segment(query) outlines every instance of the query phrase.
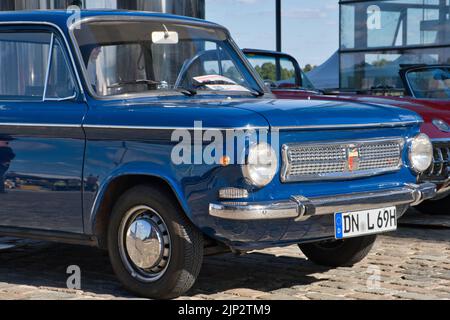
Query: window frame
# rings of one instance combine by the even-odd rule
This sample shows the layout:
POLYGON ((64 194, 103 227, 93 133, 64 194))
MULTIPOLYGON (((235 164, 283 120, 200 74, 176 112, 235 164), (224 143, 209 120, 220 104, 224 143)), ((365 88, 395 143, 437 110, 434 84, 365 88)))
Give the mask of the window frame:
MULTIPOLYGON (((243 68, 249 75, 253 83, 250 89, 260 91, 268 95, 270 92, 261 80, 259 76, 253 68, 232 38, 228 30, 221 26, 203 21, 191 21, 189 20, 183 21, 178 18, 166 17, 138 16, 125 16, 119 15, 117 16, 94 16, 81 19, 69 27, 68 32, 74 48, 75 56, 80 67, 80 73, 86 85, 86 91, 89 96, 95 100, 100 101, 110 101, 139 98, 147 98, 156 99, 164 97, 170 97, 174 95, 174 92, 164 93, 161 91, 157 91, 153 94, 145 93, 137 93, 108 96, 104 96, 98 95, 89 83, 89 78, 86 66, 83 60, 82 54, 75 35, 75 29, 79 28, 84 24, 92 22, 127 21, 140 21, 144 22, 149 21, 155 21, 171 23, 180 23, 195 27, 213 28, 222 31, 226 34, 228 45, 233 49, 232 55, 236 58, 243 68)), ((223 95, 224 97, 237 96, 242 96, 242 92, 219 92, 212 95, 223 95)))
POLYGON ((400 73, 401 78, 405 84, 405 90, 407 95, 415 99, 430 100, 441 100, 443 99, 435 98, 421 98, 416 96, 415 92, 408 76, 411 73, 423 70, 429 69, 440 68, 444 68, 449 69, 450 65, 440 64, 436 64, 434 65, 417 65, 417 66, 406 69, 401 70, 400 73))
POLYGON ((286 53, 278 52, 269 52, 250 49, 243 49, 242 51, 246 56, 247 60, 250 58, 246 55, 254 55, 262 57, 273 58, 276 64, 276 75, 277 81, 281 81, 281 60, 285 59, 286 60, 291 61, 295 69, 295 77, 296 85, 303 87, 303 80, 300 75, 302 71, 300 66, 297 60, 292 56, 286 53))
POLYGON ((78 101, 83 94, 83 92, 78 75, 74 66, 74 61, 67 46, 67 39, 61 35, 61 30, 56 25, 37 22, 38 23, 28 22, 18 22, 13 21, 9 22, 0 22, 0 33, 8 32, 13 33, 41 32, 50 34, 49 48, 45 77, 44 88, 40 99, 27 99, 26 97, 14 99, 0 99, 0 102, 27 102, 38 103, 53 102, 74 101, 78 101), (71 75, 74 87, 74 95, 60 98, 46 97, 53 59, 53 53, 56 43, 58 41, 64 57, 65 64, 68 69, 69 74, 71 75))

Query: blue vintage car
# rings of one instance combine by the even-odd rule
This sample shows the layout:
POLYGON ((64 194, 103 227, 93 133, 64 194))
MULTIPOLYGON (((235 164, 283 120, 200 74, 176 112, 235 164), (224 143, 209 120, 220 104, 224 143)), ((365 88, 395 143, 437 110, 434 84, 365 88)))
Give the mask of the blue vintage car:
POLYGON ((344 102, 275 100, 222 26, 200 20, 161 14, 114 11, 41 11, 0 13, 0 159, 2 180, 0 194, 0 235, 14 236, 97 246, 108 250, 113 268, 125 287, 142 296, 157 298, 174 298, 190 289, 200 271, 204 254, 226 249, 239 253, 268 247, 298 244, 306 256, 316 263, 329 266, 350 266, 364 258, 375 241, 376 234, 396 230, 397 220, 409 207, 435 195, 435 184, 417 184, 417 176, 431 165, 432 147, 427 136, 419 133, 421 119, 413 112, 383 105, 344 102))

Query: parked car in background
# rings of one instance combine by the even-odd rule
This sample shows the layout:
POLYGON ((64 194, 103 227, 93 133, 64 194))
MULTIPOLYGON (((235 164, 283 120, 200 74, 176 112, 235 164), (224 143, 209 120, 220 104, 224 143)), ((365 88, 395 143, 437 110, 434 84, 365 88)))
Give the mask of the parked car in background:
POLYGON ((307 257, 316 263, 333 267, 354 265, 368 254, 378 234, 395 230, 398 220, 409 207, 435 196, 436 186, 431 183, 417 183, 417 177, 431 164, 432 146, 428 137, 420 132, 421 119, 415 112, 392 107, 337 101, 275 100, 222 26, 200 20, 155 13, 111 11, 82 11, 79 19, 73 20, 70 12, 58 11, 0 13, 0 104, 0 138, 4 141, 3 180, 7 186, 0 196, 0 234, 95 246, 108 250, 113 269, 126 288, 142 296, 154 298, 174 298, 189 290, 199 274, 204 253, 225 248, 238 252, 277 246, 298 244, 307 257))
POLYGON ((288 54, 279 52, 255 49, 243 49, 244 54, 272 92, 278 98, 287 98, 291 93, 293 99, 298 99, 299 97, 303 97, 307 98, 312 95, 320 94, 322 92, 316 89, 305 73, 303 71, 295 58, 288 54))
POLYGON ((438 184, 438 194, 433 200, 425 202, 416 208, 425 213, 450 214, 450 79, 450 66, 431 66, 421 65, 405 66, 399 71, 404 84, 405 89, 400 91, 387 88, 375 88, 369 92, 340 92, 336 90, 326 93, 320 90, 315 89, 313 85, 302 71, 296 59, 288 54, 255 49, 244 49, 243 51, 249 60, 278 99, 301 99, 347 101, 380 105, 388 105, 400 107, 415 111, 423 118, 424 122, 421 126, 421 131, 429 136, 433 140, 434 152, 433 165, 424 173, 420 175, 419 180, 438 184))

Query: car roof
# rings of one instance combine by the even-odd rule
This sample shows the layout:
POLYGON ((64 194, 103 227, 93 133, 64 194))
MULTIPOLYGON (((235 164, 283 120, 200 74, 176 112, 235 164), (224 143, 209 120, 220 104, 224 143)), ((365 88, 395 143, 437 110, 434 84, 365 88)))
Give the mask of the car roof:
MULTIPOLYGON (((11 22, 38 22, 55 24, 64 30, 67 29, 67 21, 74 14, 73 10, 32 10, 28 11, 4 11, 0 12, 0 23, 11 22)), ((109 17, 107 16, 115 17, 119 16, 128 17, 159 18, 164 19, 172 19, 180 22, 202 24, 208 27, 219 27, 225 29, 225 28, 217 24, 200 19, 169 14, 144 11, 118 10, 102 10, 97 9, 93 10, 80 10, 80 19, 95 17, 109 17)))
POLYGON ((268 56, 281 57, 286 57, 292 60, 297 61, 293 56, 287 53, 275 51, 260 49, 255 49, 245 48, 241 50, 246 54, 264 55, 268 56))

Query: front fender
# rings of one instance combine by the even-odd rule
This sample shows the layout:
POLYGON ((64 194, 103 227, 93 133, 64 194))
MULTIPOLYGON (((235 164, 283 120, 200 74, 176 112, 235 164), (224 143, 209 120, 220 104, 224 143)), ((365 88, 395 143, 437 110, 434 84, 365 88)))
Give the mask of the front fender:
POLYGON ((117 179, 129 176, 136 176, 152 178, 156 178, 165 182, 172 191, 188 218, 191 219, 191 213, 182 189, 175 177, 168 174, 167 169, 166 170, 162 167, 153 163, 145 162, 136 162, 132 163, 127 163, 118 167, 105 178, 99 186, 92 207, 88 212, 88 216, 85 217, 86 221, 86 233, 91 234, 94 232, 100 207, 104 199, 109 186, 117 179))

